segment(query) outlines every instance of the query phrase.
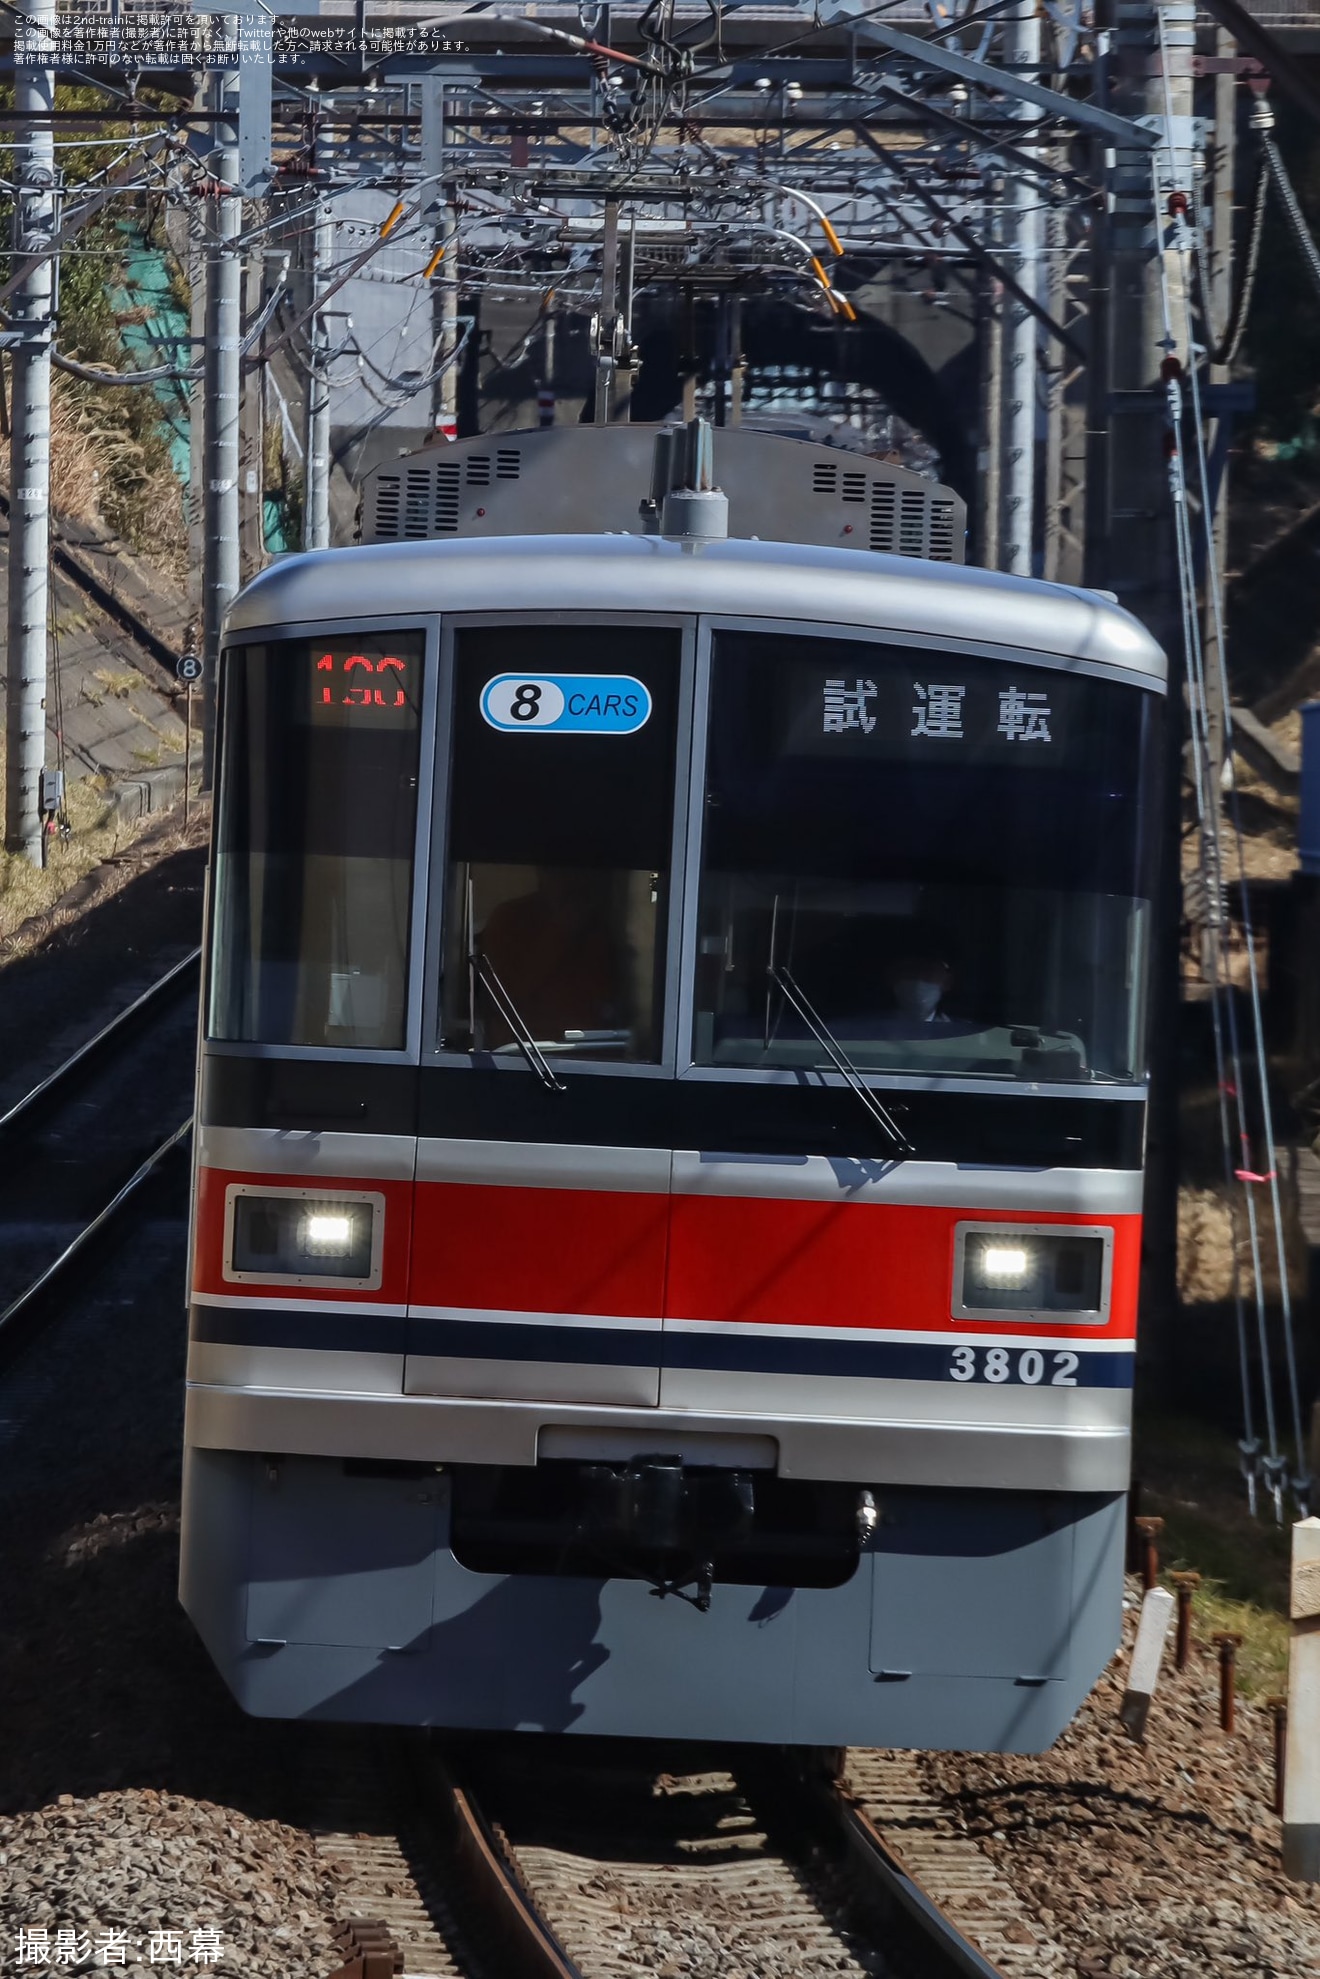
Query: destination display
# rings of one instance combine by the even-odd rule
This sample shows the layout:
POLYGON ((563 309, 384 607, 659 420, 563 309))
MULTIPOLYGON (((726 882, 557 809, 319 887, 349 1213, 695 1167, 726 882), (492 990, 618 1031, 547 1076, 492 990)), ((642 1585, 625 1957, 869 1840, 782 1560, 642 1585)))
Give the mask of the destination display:
POLYGON ((821 648, 813 641, 813 651, 800 658, 776 656, 765 669, 778 733, 778 753, 789 756, 957 762, 969 759, 1054 767, 1088 757, 1087 737, 1100 704, 1115 691, 1109 684, 1061 671, 926 651, 839 643, 833 655, 816 657, 821 648))
POLYGON ((306 709, 315 726, 371 728, 411 727, 417 719, 423 634, 399 633, 313 640, 304 647, 308 680, 306 709))

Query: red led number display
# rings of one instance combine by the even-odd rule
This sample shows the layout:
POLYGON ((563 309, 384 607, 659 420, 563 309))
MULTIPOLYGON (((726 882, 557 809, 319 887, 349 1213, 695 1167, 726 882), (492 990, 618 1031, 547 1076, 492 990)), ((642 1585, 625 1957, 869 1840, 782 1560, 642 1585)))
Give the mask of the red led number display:
POLYGON ((316 661, 316 672, 331 677, 320 683, 319 704, 324 707, 355 707, 367 709, 401 709, 408 703, 402 677, 407 672, 404 660, 389 654, 375 659, 360 653, 351 653, 342 657, 326 652, 316 661))

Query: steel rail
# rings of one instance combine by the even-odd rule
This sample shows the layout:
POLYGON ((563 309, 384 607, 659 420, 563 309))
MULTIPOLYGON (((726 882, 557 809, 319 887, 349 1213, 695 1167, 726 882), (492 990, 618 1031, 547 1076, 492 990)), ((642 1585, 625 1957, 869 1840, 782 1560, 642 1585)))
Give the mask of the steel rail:
POLYGON ((738 1763, 735 1776, 767 1827, 786 1832, 789 1848, 806 1859, 819 1846, 849 1862, 864 1892, 888 1915, 899 1914, 912 1943, 883 1948, 897 1971, 910 1969, 922 1979, 1006 1979, 1002 1971, 964 1933, 917 1878, 839 1778, 823 1773, 800 1752, 766 1750, 738 1763))
POLYGON ((131 1003, 123 1009, 57 1067, 0 1116, 0 1133, 9 1130, 66 1081, 88 1070, 91 1063, 103 1053, 108 1043, 143 1017, 156 1002, 178 986, 181 978, 200 958, 201 951, 199 946, 194 948, 131 1003))
POLYGON ((463 1905, 475 1926, 483 1961, 503 1979, 588 1979, 562 1944, 523 1883, 515 1863, 460 1774, 454 1770, 442 1747, 427 1760, 424 1796, 428 1812, 442 1832, 448 1850, 460 1873, 463 1905), (497 1958, 488 1957, 492 1946, 497 1958))
POLYGON ((9 1302, 0 1313, 0 1341, 4 1340, 6 1333, 24 1314, 29 1313, 39 1299, 97 1235, 101 1233, 120 1210, 155 1172, 158 1167, 191 1130, 194 1120, 189 1115, 139 1166, 108 1202, 26 1289, 9 1302))
POLYGON ((834 1814, 849 1854, 865 1878, 880 1885, 887 1899, 900 1908, 921 1932, 924 1940, 940 1962, 924 1969, 923 1979, 941 1979, 944 1972, 962 1979, 1003 1979, 1002 1972, 964 1934, 907 1868, 861 1807, 836 1784, 833 1790, 834 1814))
MULTIPOLYGON (((772 1827, 789 1833, 790 1855, 809 1856, 820 1843, 848 1860, 865 1890, 887 1914, 900 1913, 913 1943, 882 1947, 896 1970, 910 1969, 922 1979, 1004 1979, 1003 1973, 960 1929, 914 1875, 849 1792, 793 1756, 765 1752, 735 1769, 741 1785, 744 1778, 772 1827)), ((440 1746, 419 1771, 418 1786, 429 1817, 440 1832, 448 1859, 457 1866, 465 1906, 472 1912, 482 1960, 504 1979, 588 1979, 539 1909, 497 1827, 484 1812, 464 1774, 460 1758, 440 1746)))

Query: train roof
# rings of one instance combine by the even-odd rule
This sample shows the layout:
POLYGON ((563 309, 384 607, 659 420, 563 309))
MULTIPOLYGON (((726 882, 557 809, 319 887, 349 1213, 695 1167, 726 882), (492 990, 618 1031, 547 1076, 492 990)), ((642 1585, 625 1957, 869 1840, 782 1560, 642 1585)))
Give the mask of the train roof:
POLYGON ((1165 654, 1139 621, 1101 594, 974 568, 873 552, 729 538, 696 545, 652 535, 532 536, 374 544, 281 557, 243 589, 228 615, 229 634, 340 619, 353 622, 444 612, 597 611, 610 614, 660 612, 810 621, 832 628, 871 628, 1053 655, 1163 683, 1168 675, 1165 654))

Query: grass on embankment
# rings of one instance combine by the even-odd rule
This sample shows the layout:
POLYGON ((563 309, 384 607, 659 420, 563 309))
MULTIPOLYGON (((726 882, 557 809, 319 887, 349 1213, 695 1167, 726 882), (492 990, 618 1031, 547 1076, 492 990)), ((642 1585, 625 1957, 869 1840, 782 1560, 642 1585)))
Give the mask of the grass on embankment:
POLYGON ((1244 1637, 1237 1659, 1237 1688, 1254 1699, 1286 1690, 1291 1509, 1285 1504, 1283 1526, 1276 1525, 1272 1501, 1262 1492, 1257 1518, 1250 1515, 1236 1444, 1230 1436, 1206 1424, 1168 1415, 1139 1412, 1135 1434, 1134 1475, 1141 1483, 1141 1512, 1165 1520, 1159 1547, 1162 1579, 1171 1571, 1193 1569, 1204 1577, 1193 1604, 1193 1637, 1206 1643, 1217 1632, 1234 1632, 1244 1637))
MULTIPOLYGON (((12 938, 23 924, 56 908, 63 895, 106 860, 124 851, 152 819, 150 815, 128 822, 108 811, 105 788, 94 778, 71 780, 67 789, 67 803, 72 832, 67 841, 54 834, 47 840, 47 864, 36 868, 20 857, 0 850, 0 945, 4 960, 12 959, 12 938)), ((3 753, 0 749, 0 774, 3 769, 3 753)))

